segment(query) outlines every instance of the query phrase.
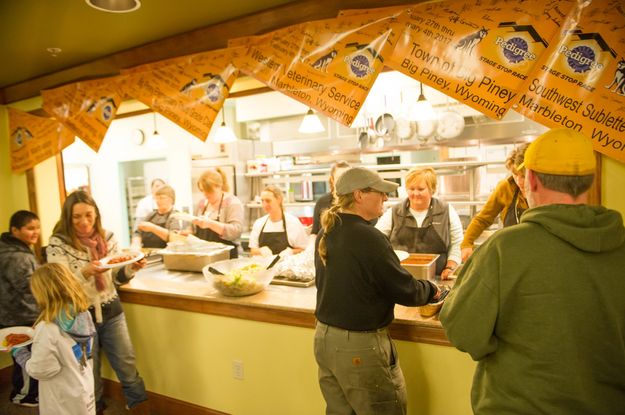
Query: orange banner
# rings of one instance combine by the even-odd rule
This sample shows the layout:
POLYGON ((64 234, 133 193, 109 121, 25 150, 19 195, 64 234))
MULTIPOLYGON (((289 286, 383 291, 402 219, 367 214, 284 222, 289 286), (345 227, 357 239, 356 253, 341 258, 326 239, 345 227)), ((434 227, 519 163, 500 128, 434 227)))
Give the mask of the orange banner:
MULTIPOLYGON (((235 59, 234 63, 243 72, 257 79, 270 87, 287 95, 347 126, 352 124, 373 83, 393 50, 397 33, 397 17, 359 14, 338 18, 311 22, 288 27, 265 35, 250 38, 248 51, 235 59)), ((236 44, 246 44, 239 39, 236 44)))
POLYGON ((393 54, 387 65, 392 68, 420 81, 495 119, 500 119, 518 98, 517 92, 551 40, 557 33, 567 15, 575 4, 575 0, 553 1, 531 0, 505 1, 466 0, 462 1, 448 1, 415 5, 407 12, 398 17, 404 28, 393 54))
POLYGON ((70 130, 54 119, 45 118, 34 116, 24 112, 10 108, 8 108, 10 139, 11 167, 15 173, 20 173, 33 167, 37 164, 51 157, 60 152, 74 141, 74 134, 70 130))
POLYGON ((594 0, 586 7, 581 6, 559 40, 553 43, 529 77, 514 110, 548 127, 567 127, 584 133, 592 139, 595 150, 625 163, 625 43, 622 36, 625 31, 625 11, 621 2, 612 0, 594 0))
POLYGON ((240 49, 235 48, 211 51, 141 66, 123 72, 126 77, 124 89, 127 94, 139 100, 198 138, 204 141, 207 137, 214 122, 238 74, 238 69, 230 63, 240 49))
POLYGON ((98 151, 110 124, 114 118, 121 102, 119 86, 120 78, 116 77, 78 82, 50 90, 41 91, 43 100, 42 108, 71 130, 95 151, 98 151))

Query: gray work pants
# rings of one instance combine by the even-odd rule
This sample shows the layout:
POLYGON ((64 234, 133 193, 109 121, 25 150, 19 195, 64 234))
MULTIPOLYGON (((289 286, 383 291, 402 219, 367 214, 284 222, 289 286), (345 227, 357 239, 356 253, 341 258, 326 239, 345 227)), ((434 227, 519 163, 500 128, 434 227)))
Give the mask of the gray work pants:
POLYGON ((318 366, 319 384, 326 403, 326 415, 405 415, 407 404, 405 380, 399 364, 396 348, 386 328, 368 332, 348 331, 317 322, 314 343, 315 356, 318 366))

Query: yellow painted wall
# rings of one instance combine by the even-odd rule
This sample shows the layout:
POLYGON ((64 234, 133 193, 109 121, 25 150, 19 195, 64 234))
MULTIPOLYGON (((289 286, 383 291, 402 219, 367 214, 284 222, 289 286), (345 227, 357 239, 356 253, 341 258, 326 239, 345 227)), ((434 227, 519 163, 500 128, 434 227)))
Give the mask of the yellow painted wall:
POLYGON ((8 231, 8 226, 11 215, 17 210, 29 208, 25 173, 17 175, 12 173, 10 166, 8 113, 5 106, 0 106, 0 205, 0 232, 4 232, 8 231))
POLYGON ((602 204, 607 207, 619 211, 624 218, 625 216, 625 192, 622 190, 625 189, 625 163, 617 161, 608 157, 602 156, 602 204))
MULTIPOLYGON (((324 412, 325 405, 317 381, 317 368, 313 352, 313 329, 308 329, 130 304, 123 304, 136 353, 139 371, 150 391, 206 407, 238 415, 317 415, 324 412), (231 363, 235 360, 243 361, 244 380, 233 379, 231 363)), ((448 415, 462 415, 471 413, 469 400, 470 386, 475 365, 468 356, 450 347, 398 341, 399 359, 406 378, 409 397, 409 414, 448 415)), ((105 377, 115 379, 114 372, 108 366, 102 370, 105 377)))

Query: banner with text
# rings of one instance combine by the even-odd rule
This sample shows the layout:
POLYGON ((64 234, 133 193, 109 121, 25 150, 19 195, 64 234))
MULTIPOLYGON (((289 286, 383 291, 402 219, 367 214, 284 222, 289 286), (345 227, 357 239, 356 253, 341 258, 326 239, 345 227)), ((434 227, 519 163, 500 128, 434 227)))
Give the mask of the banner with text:
POLYGON ((54 119, 39 117, 11 108, 7 108, 9 121, 11 168, 16 173, 20 173, 32 168, 37 164, 57 154, 74 141, 74 133, 54 119))
POLYGON ((382 17, 375 15, 361 14, 333 19, 310 22, 288 27, 262 36, 253 37, 246 42, 238 40, 237 44, 250 44, 247 53, 239 56, 234 63, 243 72, 259 80, 273 89, 281 92, 347 126, 352 124, 373 83, 393 50, 398 32, 396 15, 382 17))
POLYGON ((592 139, 595 150, 625 163, 625 37, 625 8, 619 0, 594 0, 588 5, 579 7, 560 38, 552 44, 528 78, 524 88, 520 92, 516 111, 546 126, 559 128, 564 127, 580 131, 592 139))
POLYGON ((415 5, 408 11, 398 17, 404 28, 388 66, 426 84, 495 119, 501 119, 518 98, 517 92, 552 38, 556 36, 566 17, 575 4, 575 0, 554 1, 524 0, 502 2, 493 0, 467 0, 463 1, 447 1, 415 5))
POLYGON ((78 82, 53 89, 41 91, 43 100, 43 109, 72 131, 97 153, 109 127, 115 116, 121 102, 120 85, 120 77, 109 78, 78 82))
POLYGON ((240 49, 234 48, 211 51, 144 65, 122 72, 125 76, 124 91, 130 96, 139 100, 204 142, 238 74, 238 69, 230 63, 240 49))

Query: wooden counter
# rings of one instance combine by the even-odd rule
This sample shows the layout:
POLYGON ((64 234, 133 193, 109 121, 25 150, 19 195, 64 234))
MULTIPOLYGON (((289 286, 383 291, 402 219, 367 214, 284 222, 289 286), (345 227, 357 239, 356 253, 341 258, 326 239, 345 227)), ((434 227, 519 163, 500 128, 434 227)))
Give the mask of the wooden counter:
MULTIPOLYGON (((286 325, 310 328, 314 328, 315 324, 314 312, 316 297, 316 290, 315 286, 304 288, 276 285, 270 285, 265 291, 251 296, 241 297, 226 297, 221 295, 206 281, 201 273, 169 271, 161 263, 142 270, 137 273, 134 279, 119 288, 120 296, 123 302, 208 314, 286 325)), ((406 307, 397 305, 395 311, 395 319, 391 325, 391 333, 394 339, 450 346, 437 317, 427 318, 421 317, 416 307, 406 307)))

